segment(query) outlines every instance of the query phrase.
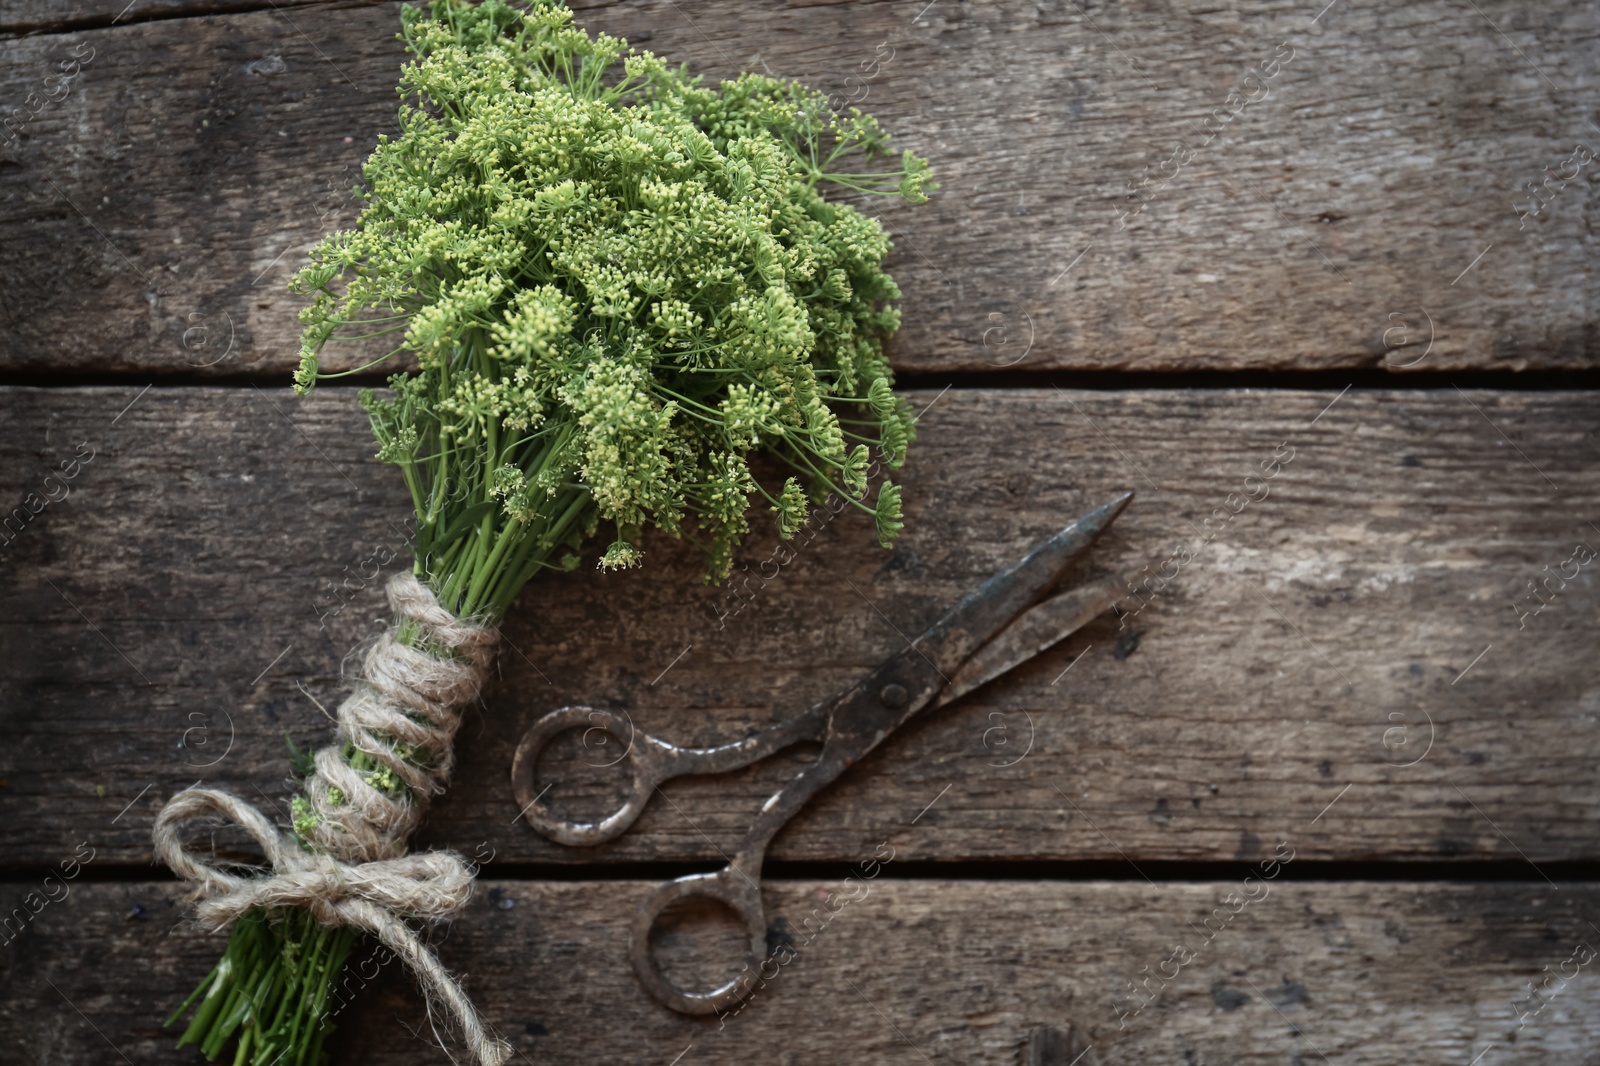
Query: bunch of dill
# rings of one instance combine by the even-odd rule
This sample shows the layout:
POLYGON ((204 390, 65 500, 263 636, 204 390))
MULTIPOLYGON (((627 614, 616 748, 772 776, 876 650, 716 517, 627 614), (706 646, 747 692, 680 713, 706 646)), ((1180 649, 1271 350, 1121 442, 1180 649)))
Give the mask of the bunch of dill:
MULTIPOLYGON (((410 352, 417 369, 390 377, 388 393, 361 392, 384 461, 398 465, 416 506, 415 573, 454 615, 493 624, 540 569, 572 569, 603 524, 608 531, 600 568, 635 566, 646 526, 699 540, 708 554, 707 579, 726 577, 754 496, 771 507, 786 538, 806 521, 812 505, 833 491, 873 516, 885 547, 901 527, 900 488, 887 480, 868 503, 869 447, 896 470, 914 433, 909 407, 894 395, 882 341, 898 327, 898 288, 881 266, 891 244, 880 222, 823 195, 829 188, 926 200, 928 164, 910 152, 893 154, 878 123, 858 110, 830 111, 824 95, 788 81, 746 74, 714 88, 613 36, 589 36, 555 0, 435 0, 428 9, 404 7, 401 36, 415 59, 403 69, 398 137, 383 137, 363 169, 365 207, 355 228, 326 236, 290 287, 310 299, 296 389, 304 394, 320 379, 319 354, 332 339, 397 335, 396 347, 360 371, 410 352), (762 485, 748 465, 755 452, 771 453, 793 470, 781 485, 762 485)), ((328 992, 359 934, 319 928, 306 912, 255 914, 235 925, 226 955, 175 1017, 200 1004, 184 1038, 214 1057, 237 1036, 236 1063, 316 1063, 328 1027, 328 992)), ((344 759, 391 799, 409 795, 406 784, 350 746, 344 759)), ((293 826, 306 846, 327 814, 297 798, 293 826)), ((442 753, 404 750, 404 759, 425 767, 442 753)))

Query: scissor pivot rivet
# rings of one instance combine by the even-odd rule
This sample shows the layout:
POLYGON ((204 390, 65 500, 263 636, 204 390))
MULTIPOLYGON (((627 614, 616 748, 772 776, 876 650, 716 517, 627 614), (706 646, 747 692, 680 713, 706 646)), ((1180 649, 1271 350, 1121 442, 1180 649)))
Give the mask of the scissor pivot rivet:
POLYGON ((880 700, 883 705, 890 708, 897 708, 905 705, 909 697, 907 690, 901 685, 897 683, 892 683, 885 686, 880 693, 880 700))

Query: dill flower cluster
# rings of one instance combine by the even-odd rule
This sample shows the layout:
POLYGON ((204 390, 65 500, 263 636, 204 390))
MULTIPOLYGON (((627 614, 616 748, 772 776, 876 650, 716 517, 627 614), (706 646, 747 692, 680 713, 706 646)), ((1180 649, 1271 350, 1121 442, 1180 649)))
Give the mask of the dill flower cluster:
POLYGON ((930 171, 914 153, 891 154, 879 124, 856 109, 835 114, 822 94, 788 81, 747 74, 714 88, 617 38, 578 30, 560 3, 438 0, 429 9, 405 8, 402 37, 416 58, 402 73, 400 135, 381 139, 364 169, 366 206, 355 229, 328 235, 291 285, 310 299, 296 389, 312 388, 324 343, 342 336, 400 335, 394 354, 414 352, 419 370, 390 378, 390 396, 362 393, 384 460, 400 465, 417 507, 419 571, 453 612, 497 616, 540 567, 571 568, 602 521, 616 529, 600 567, 634 566, 645 526, 706 538, 709 580, 726 577, 754 495, 765 499, 785 536, 805 523, 811 504, 834 490, 873 515, 885 546, 901 525, 899 487, 886 481, 867 503, 868 446, 877 445, 889 470, 900 467, 914 432, 908 406, 894 396, 882 341, 898 327, 897 286, 881 266, 891 244, 880 222, 823 195, 828 186, 924 201, 930 171), (747 463, 756 451, 772 452, 794 470, 782 485, 762 486, 747 463))

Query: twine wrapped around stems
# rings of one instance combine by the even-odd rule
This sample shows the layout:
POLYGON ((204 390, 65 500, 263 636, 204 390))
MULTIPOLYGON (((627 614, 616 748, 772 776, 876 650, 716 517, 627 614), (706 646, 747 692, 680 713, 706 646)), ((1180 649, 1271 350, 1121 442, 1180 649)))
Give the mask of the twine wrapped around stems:
POLYGON ((315 772, 305 781, 305 794, 318 818, 303 834, 314 850, 308 850, 292 835, 279 831, 255 806, 223 791, 195 788, 174 795, 158 816, 154 831, 155 855, 183 879, 196 882, 197 920, 202 927, 218 931, 254 908, 304 907, 323 926, 355 926, 374 936, 408 965, 428 999, 452 1014, 481 1066, 500 1066, 513 1054, 509 1045, 490 1036, 466 994, 403 918, 440 919, 465 907, 473 889, 473 870, 454 852, 406 855, 406 840, 421 819, 431 796, 443 791, 453 764, 452 747, 462 708, 476 699, 494 653, 497 631, 456 618, 409 572, 389 581, 387 595, 399 619, 366 654, 360 686, 339 705, 336 740, 315 752, 315 772), (273 873, 246 878, 199 858, 186 847, 180 834, 187 824, 219 817, 244 829, 260 844, 273 873), (391 797, 346 762, 343 752, 349 743, 409 788, 410 796, 391 797), (424 767, 399 755, 396 744, 431 757, 424 767), (397 640, 399 626, 410 621, 416 636, 410 645, 397 640))

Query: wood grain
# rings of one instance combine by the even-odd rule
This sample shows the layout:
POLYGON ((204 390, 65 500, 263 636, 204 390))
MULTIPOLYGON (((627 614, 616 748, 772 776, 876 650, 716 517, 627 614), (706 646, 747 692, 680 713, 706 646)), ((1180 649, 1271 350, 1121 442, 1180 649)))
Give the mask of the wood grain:
MULTIPOLYGON (((1600 981, 1574 950, 1598 939, 1588 919, 1600 903, 1600 885, 1568 882, 1558 893, 1541 882, 1449 885, 1284 883, 1224 925, 1215 916, 1237 883, 988 883, 892 880, 884 875, 860 888, 831 882, 769 882, 763 892, 776 939, 789 938, 794 954, 739 1015, 693 1020, 656 1006, 641 993, 626 962, 627 916, 654 883, 486 881, 468 910, 434 938, 445 963, 462 970, 482 1012, 531 1063, 773 1063, 782 1066, 822 1062, 1018 1064, 1029 1029, 1042 1022, 1074 1026, 1104 1066, 1144 1063, 1423 1062, 1581 1066, 1600 1044, 1600 981), (1161 967, 1184 940, 1194 956, 1147 1007, 1120 1025, 1127 982, 1175 972, 1161 967), (1565 987, 1553 978, 1545 1010, 1523 1020, 1511 1002, 1527 1000, 1526 984, 1577 970, 1565 987), (857 897, 824 923, 828 892, 857 897), (1208 943, 1202 921, 1220 929, 1208 943)), ((78 885, 0 952, 0 1037, 23 1065, 82 1066, 118 1061, 111 1048, 138 1064, 198 1062, 157 1025, 213 963, 219 942, 182 927, 177 885, 136 883, 78 885)), ((443 1062, 415 993, 392 964, 363 988, 359 963, 332 1061, 393 1066, 443 1062)), ((662 943, 660 956, 672 964, 711 945, 700 928, 680 931, 662 943)), ((6 884, 6 900, 20 899, 30 886, 6 884)))
MULTIPOLYGON (((1125 630, 1111 614, 987 688, 909 725, 822 795, 774 842, 773 859, 843 861, 915 821, 901 848, 907 859, 1251 860, 1286 835, 1311 859, 1594 859, 1600 852, 1595 766, 1600 690, 1589 667, 1600 622, 1594 564, 1582 565, 1536 616, 1527 583, 1567 566, 1579 541, 1600 548, 1600 402, 1592 393, 958 390, 914 393, 921 436, 904 473, 908 528, 892 554, 876 547, 865 515, 832 519, 779 568, 776 533, 764 521, 739 557, 742 591, 702 585, 703 557, 690 545, 652 536, 640 570, 606 576, 585 569, 531 585, 506 620, 497 678, 458 739, 458 775, 418 840, 518 862, 709 861, 730 850, 766 796, 799 767, 802 751, 727 777, 672 781, 626 837, 596 850, 554 846, 518 823, 508 776, 514 744, 537 717, 565 703, 618 707, 642 730, 686 744, 720 741, 836 693, 920 631, 956 599, 1084 510, 1130 488, 1139 492, 1086 569, 1173 575, 1164 589, 1124 601, 1125 630)), ((342 658, 386 621, 380 584, 404 559, 407 506, 397 473, 379 465, 351 390, 324 390, 303 401, 263 388, 13 388, 0 392, 8 432, 0 446, 0 499, 23 502, 73 453, 95 455, 5 549, 8 608, 0 619, 0 727, 8 739, 0 798, 0 852, 12 866, 46 863, 89 825, 108 863, 147 862, 151 821, 164 798, 202 778, 281 811, 289 796, 283 735, 314 745, 328 736, 342 658)), ((575 736, 550 768, 565 810, 595 814, 620 784, 619 743, 575 736)))
POLYGON ((328 0, 283 0, 266 5, 259 0, 64 0, 52 3, 47 0, 12 0, 0 14, 0 35, 21 37, 130 26, 153 21, 230 13, 243 13, 271 8, 290 9, 324 3, 328 0))
MULTIPOLYGON (((785 5, 643 0, 581 9, 587 27, 626 35, 717 80, 748 68, 797 78, 866 106, 902 143, 932 158, 944 186, 930 205, 878 204, 898 243, 891 266, 906 295, 894 363, 906 371, 1289 369, 1368 367, 1421 371, 1596 367, 1593 171, 1565 161, 1597 136, 1588 121, 1600 10, 1576 0, 1530 8, 1507 1, 1378 9, 1275 1, 1242 6, 887 2, 785 5), (1550 172, 1536 217, 1518 213, 1550 172)), ((355 217, 346 195, 378 134, 393 129, 400 54, 394 4, 303 7, 173 18, 207 7, 148 9, 153 21, 33 36, 10 43, 0 64, 0 103, 19 108, 75 45, 94 47, 94 61, 0 153, 0 368, 26 373, 286 374, 295 358, 297 305, 282 286, 320 234, 355 217)), ((11 31, 44 16, 23 3, 11 31)))

